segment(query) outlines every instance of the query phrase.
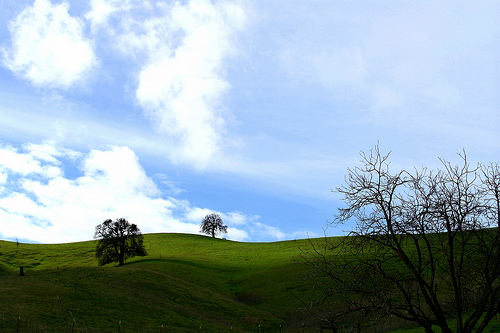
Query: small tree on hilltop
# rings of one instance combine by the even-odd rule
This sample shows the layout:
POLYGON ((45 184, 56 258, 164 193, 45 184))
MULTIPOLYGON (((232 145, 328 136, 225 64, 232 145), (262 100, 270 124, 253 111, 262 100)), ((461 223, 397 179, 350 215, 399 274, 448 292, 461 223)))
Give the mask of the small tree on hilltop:
POLYGON ((204 233, 213 237, 214 237, 218 234, 225 233, 227 233, 227 226, 223 224, 223 222, 219 214, 213 213, 206 215, 200 226, 200 231, 204 233))
POLYGON ((126 259, 136 256, 146 256, 147 252, 143 244, 143 236, 136 224, 130 224, 125 218, 119 218, 114 222, 110 219, 104 221, 103 223, 96 226, 94 238, 98 240, 96 247, 96 257, 100 266, 113 262, 118 262, 119 267, 123 265, 126 259))

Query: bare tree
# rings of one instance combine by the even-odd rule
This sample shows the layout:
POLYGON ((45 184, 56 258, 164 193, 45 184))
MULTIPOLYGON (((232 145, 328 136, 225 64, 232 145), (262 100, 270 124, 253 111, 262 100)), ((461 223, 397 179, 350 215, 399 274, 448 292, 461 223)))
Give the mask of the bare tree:
POLYGON ((96 246, 96 253, 95 255, 100 266, 113 262, 118 262, 119 267, 123 265, 126 259, 136 256, 146 256, 147 252, 143 244, 143 236, 136 224, 130 224, 125 218, 119 218, 114 222, 110 219, 104 221, 103 223, 96 226, 94 238, 98 239, 96 246))
POLYGON ((443 332, 482 332, 500 308, 500 169, 498 164, 470 166, 465 153, 459 154, 462 164, 455 166, 441 159, 443 167, 436 171, 422 170, 390 172, 389 154, 382 156, 377 145, 369 154, 361 153, 362 165, 348 170, 345 184, 333 191, 342 194, 346 207, 340 208, 332 224, 337 225, 355 219, 355 229, 349 233, 348 237, 325 239, 325 243, 304 254, 305 261, 311 266, 311 273, 321 291, 314 307, 323 320, 328 323, 367 326, 379 324, 390 318, 417 323, 430 333, 436 325, 443 332))
POLYGON ((227 233, 227 226, 223 224, 222 218, 221 218, 219 214, 213 213, 206 215, 203 221, 201 222, 200 227, 200 231, 215 238, 216 235, 222 233, 227 233))

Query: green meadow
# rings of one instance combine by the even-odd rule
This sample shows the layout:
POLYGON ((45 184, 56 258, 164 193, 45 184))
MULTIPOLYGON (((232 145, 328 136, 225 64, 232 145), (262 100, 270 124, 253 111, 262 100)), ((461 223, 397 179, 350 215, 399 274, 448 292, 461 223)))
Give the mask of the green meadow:
POLYGON ((196 235, 176 234, 147 234, 143 240, 149 256, 132 258, 122 267, 111 264, 99 268, 94 257, 95 241, 52 245, 19 243, 0 241, 0 331, 35 331, 124 332, 244 332, 266 331, 272 332, 287 331, 301 331, 303 322, 307 325, 307 313, 301 310, 311 288, 303 278, 306 267, 295 262, 310 244, 308 240, 289 241, 270 243, 242 243, 196 235), (19 276, 20 266, 24 267, 25 276, 19 276))
MULTIPOLYGON (((297 263, 303 251, 310 249, 312 243, 317 245, 325 239, 302 240, 267 243, 242 243, 196 235, 176 234, 148 234, 143 238, 149 256, 130 259, 121 267, 111 264, 99 268, 95 256, 95 241, 53 245, 20 243, 0 241, 0 332, 320 332, 312 318, 304 308, 304 303, 314 298, 312 282, 303 278, 308 268, 297 263), (22 265, 25 276, 19 274, 22 265)), ((494 320, 485 332, 500 332, 500 321, 494 320)), ((402 333, 418 333, 424 331, 417 328, 396 331, 402 333)))

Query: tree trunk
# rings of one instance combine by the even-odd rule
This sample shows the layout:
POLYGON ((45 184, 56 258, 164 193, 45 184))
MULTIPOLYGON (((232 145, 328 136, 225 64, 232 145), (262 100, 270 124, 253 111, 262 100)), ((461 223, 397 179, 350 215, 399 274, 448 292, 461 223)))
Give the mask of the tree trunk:
POLYGON ((124 252, 123 250, 121 251, 120 252, 118 256, 119 262, 118 266, 123 266, 124 264, 124 252))

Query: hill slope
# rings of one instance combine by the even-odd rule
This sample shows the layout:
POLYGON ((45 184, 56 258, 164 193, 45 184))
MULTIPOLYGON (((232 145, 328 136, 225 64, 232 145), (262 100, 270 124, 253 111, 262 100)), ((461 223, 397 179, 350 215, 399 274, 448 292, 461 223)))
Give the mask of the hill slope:
POLYGON ((300 325, 302 315, 300 298, 306 299, 305 295, 309 289, 301 278, 301 266, 293 263, 300 255, 300 250, 309 247, 309 240, 290 241, 271 243, 240 243, 196 235, 174 234, 147 234, 144 240, 149 256, 130 259, 125 266, 119 267, 112 265, 98 267, 94 255, 95 241, 56 245, 22 244, 0 241, 0 330, 17 329, 17 325, 24 329, 44 331, 117 331, 120 322, 120 332, 159 331, 172 332, 215 331, 256 331, 259 324, 268 331, 279 331, 280 324, 290 330, 300 325), (26 277, 19 276, 19 266, 24 266, 26 277))

